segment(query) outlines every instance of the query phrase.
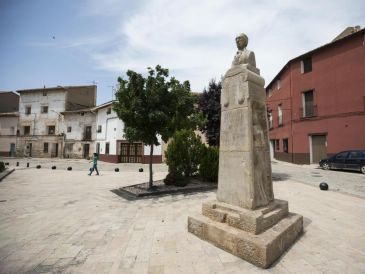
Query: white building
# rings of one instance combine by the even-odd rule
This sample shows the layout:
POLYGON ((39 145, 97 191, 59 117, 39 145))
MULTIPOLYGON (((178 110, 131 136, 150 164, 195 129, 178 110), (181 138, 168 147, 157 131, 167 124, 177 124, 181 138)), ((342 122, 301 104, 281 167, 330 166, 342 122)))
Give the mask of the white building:
MULTIPOLYGON (((74 86, 33 89, 22 90, 16 91, 20 94, 19 109, 19 134, 17 140, 17 156, 44 157, 63 157, 65 140, 64 116, 61 112, 78 110, 86 108, 94 107, 96 102, 96 85, 90 86, 74 86)), ((74 130, 80 130, 78 127, 74 130)))
MULTIPOLYGON (((100 154, 100 160, 108 162, 119 163, 117 162, 128 163, 149 163, 150 146, 146 146, 141 142, 129 143, 124 137, 124 125, 123 121, 119 119, 117 115, 112 108, 113 101, 110 101, 94 108, 97 114, 96 123, 97 130, 96 141, 96 147, 95 151, 100 154)), ((162 163, 161 145, 154 147, 153 159, 153 163, 162 163)), ((158 139, 161 143, 161 138, 158 139)))
POLYGON ((73 110, 61 112, 64 118, 62 131, 64 134, 64 158, 87 158, 91 157, 92 152, 95 151, 96 127, 96 113, 90 108, 89 109, 73 110))

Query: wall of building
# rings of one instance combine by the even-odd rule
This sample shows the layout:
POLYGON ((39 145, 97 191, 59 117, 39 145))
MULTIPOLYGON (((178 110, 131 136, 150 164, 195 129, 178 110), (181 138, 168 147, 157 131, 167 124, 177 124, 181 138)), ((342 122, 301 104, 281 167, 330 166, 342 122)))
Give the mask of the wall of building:
POLYGON ((65 149, 64 154, 66 158, 79 158, 90 157, 95 150, 95 143, 94 141, 96 137, 96 114, 92 112, 76 112, 68 113, 63 113, 64 117, 64 121, 62 125, 62 131, 65 135, 65 149), (85 129, 87 126, 91 126, 91 140, 85 140, 85 129), (85 145, 89 145, 89 151, 88 155, 84 155, 84 151, 85 145), (68 127, 71 127, 71 132, 68 132, 68 127))
POLYGON ((268 108, 273 110, 273 129, 269 131, 270 140, 280 140, 280 148, 275 150, 275 159, 298 163, 310 163, 310 136, 320 134, 326 135, 327 143, 326 151, 329 156, 341 151, 351 149, 365 149, 365 126, 365 70, 365 64, 364 35, 359 35, 340 41, 335 44, 312 54, 312 71, 307 73, 301 73, 301 59, 291 61, 278 77, 281 83, 281 88, 276 91, 276 80, 266 89, 269 96, 269 89, 272 88, 272 95, 267 98, 268 108), (317 108, 317 116, 309 118, 302 118, 303 99, 302 93, 309 90, 314 90, 314 103, 317 108), (284 123, 282 127, 277 126, 277 105, 281 103, 284 107, 283 116, 284 123), (283 149, 283 139, 288 139, 289 144, 287 154, 283 149))
POLYGON ((55 133, 56 135, 61 133, 60 125, 62 122, 63 117, 60 113, 65 110, 65 92, 62 90, 55 90, 51 91, 43 90, 45 91, 29 92, 22 92, 20 97, 19 108, 19 115, 20 135, 24 135, 23 126, 31 126, 30 135, 48 135, 48 126, 55 126, 55 133), (48 113, 41 113, 41 106, 48 106, 48 113), (28 115, 25 113, 27 105, 31 107, 31 114, 28 115), (47 92, 44 97, 43 92, 47 92))
MULTIPOLYGON (((120 146, 121 143, 126 141, 124 137, 124 125, 123 121, 119 119, 116 113, 112 109, 110 114, 107 114, 108 108, 111 108, 111 105, 101 108, 97 110, 96 129, 101 125, 101 132, 98 132, 96 136, 95 147, 95 151, 98 143, 100 144, 100 160, 110 162, 116 163, 120 161, 120 157, 121 151, 120 146), (109 143, 109 154, 106 153, 106 144, 109 143)), ((162 152, 161 145, 158 146, 154 146, 153 158, 152 159, 154 163, 162 163, 162 152)), ((143 146, 142 163, 149 163, 150 146, 143 146)), ((160 142, 162 137, 158 136, 160 142)))
POLYGON ((67 87, 63 87, 66 92, 66 101, 65 110, 76 110, 84 108, 93 107, 96 105, 96 89, 98 88, 95 85, 91 86, 83 86, 67 87))
POLYGON ((116 113, 112 109, 110 114, 107 114, 108 108, 111 108, 111 105, 104 108, 98 109, 97 113, 96 124, 96 131, 100 125, 101 127, 101 132, 97 132, 96 137, 96 142, 100 144, 100 154, 106 154, 105 150, 106 146, 106 143, 109 143, 109 155, 116 155, 120 153, 117 147, 117 140, 123 140, 124 122, 117 117, 116 113))
POLYGON ((11 92, 0 92, 0 113, 15 112, 17 112, 19 108, 19 95, 15 93, 11 92))
POLYGON ((0 114, 0 156, 10 156, 11 144, 16 144, 16 134, 17 130, 18 118, 17 113, 12 116, 4 116, 0 114))
POLYGON ((64 142, 63 140, 63 136, 53 136, 49 135, 47 136, 22 136, 17 138, 17 156, 20 157, 57 157, 62 157, 64 147, 63 146, 64 142), (44 143, 48 143, 48 152, 44 152, 44 143), (58 143, 58 152, 57 156, 55 154, 55 147, 58 143), (29 150, 30 144, 32 144, 31 156, 29 150))

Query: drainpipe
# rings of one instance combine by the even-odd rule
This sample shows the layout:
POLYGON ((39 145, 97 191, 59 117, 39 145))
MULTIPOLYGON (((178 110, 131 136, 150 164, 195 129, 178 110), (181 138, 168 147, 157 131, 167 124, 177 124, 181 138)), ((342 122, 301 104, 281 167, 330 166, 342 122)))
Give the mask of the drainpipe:
POLYGON ((294 146, 293 129, 293 106, 292 89, 292 72, 291 63, 289 64, 290 78, 290 113, 291 117, 290 118, 290 125, 291 143, 291 162, 294 163, 294 152, 293 148, 294 146))

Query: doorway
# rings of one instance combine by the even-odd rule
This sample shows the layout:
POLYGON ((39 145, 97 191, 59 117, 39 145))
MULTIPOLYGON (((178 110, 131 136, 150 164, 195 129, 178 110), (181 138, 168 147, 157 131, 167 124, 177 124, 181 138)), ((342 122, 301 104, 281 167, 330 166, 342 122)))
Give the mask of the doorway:
POLYGON ((326 147, 327 147, 326 135, 313 135, 311 136, 310 137, 310 147, 311 145, 310 154, 310 162, 313 163, 317 163, 322 159, 328 158, 327 157, 327 151, 326 147))
POLYGON ((141 163, 142 161, 142 143, 121 143, 121 162, 124 163, 141 163))
POLYGON ((32 143, 27 143, 26 146, 25 156, 28 157, 32 157, 32 143))
POLYGON ((89 156, 90 144, 84 144, 83 149, 83 158, 88 158, 89 156))
POLYGON ((16 152, 16 148, 15 143, 11 143, 10 145, 10 149, 9 156, 11 157, 15 157, 16 153, 15 150, 16 152))
POLYGON ((58 157, 58 143, 53 143, 52 146, 51 157, 58 157))

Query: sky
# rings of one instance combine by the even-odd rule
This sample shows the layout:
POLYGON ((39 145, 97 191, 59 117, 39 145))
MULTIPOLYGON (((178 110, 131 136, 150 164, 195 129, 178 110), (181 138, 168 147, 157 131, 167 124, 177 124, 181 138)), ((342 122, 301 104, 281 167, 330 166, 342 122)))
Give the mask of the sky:
POLYGON ((159 64, 170 71, 170 75, 181 81, 189 80, 193 92, 201 92, 207 87, 211 79, 220 80, 230 66, 236 50, 235 37, 244 31, 249 37, 248 49, 255 52, 257 66, 268 84, 288 61, 295 57, 329 42, 348 26, 365 26, 365 0, 307 0, 303 1, 289 0, 137 0, 130 1, 124 0, 0 0, 0 91, 15 91, 21 89, 77 85, 97 85, 97 105, 111 100, 119 76, 124 77, 128 68, 145 75, 148 67, 154 67, 159 64))

